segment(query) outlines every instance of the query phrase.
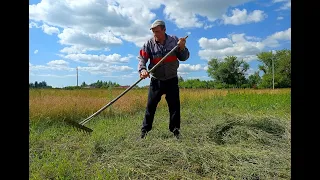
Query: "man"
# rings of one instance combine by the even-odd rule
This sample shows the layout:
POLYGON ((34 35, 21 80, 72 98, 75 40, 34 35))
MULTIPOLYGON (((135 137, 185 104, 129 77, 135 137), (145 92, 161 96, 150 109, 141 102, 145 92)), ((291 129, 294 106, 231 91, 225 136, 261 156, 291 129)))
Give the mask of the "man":
POLYGON ((140 74, 140 78, 144 79, 150 76, 147 70, 146 64, 150 58, 150 61, 148 67, 149 70, 155 65, 171 50, 178 44, 178 48, 173 52, 160 64, 151 73, 151 77, 148 95, 148 100, 144 118, 141 130, 141 138, 145 138, 148 132, 151 131, 155 113, 157 106, 161 99, 161 96, 165 94, 165 98, 168 105, 170 116, 169 129, 178 140, 180 133, 180 103, 177 70, 179 66, 179 61, 186 61, 190 56, 189 50, 185 47, 186 42, 186 38, 178 38, 175 36, 166 34, 166 29, 165 22, 161 20, 155 20, 151 26, 150 30, 152 30, 154 37, 149 39, 141 48, 139 57, 138 70, 140 74))

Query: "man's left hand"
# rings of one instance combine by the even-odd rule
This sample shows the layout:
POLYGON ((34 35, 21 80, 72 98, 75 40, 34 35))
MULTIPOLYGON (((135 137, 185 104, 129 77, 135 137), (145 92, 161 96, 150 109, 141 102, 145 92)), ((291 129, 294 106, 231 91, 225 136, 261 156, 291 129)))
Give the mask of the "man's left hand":
POLYGON ((179 38, 179 40, 177 44, 178 44, 180 50, 184 50, 185 49, 186 39, 184 38, 179 38))

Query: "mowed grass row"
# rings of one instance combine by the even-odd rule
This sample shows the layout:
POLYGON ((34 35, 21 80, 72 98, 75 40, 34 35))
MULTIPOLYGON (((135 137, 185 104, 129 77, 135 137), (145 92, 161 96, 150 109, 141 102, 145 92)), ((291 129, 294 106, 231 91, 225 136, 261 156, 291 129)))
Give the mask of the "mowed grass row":
POLYGON ((153 129, 143 141, 138 140, 147 97, 147 89, 135 89, 131 90, 98 116, 85 125, 95 130, 89 135, 75 130, 62 122, 62 118, 71 118, 77 121, 81 121, 99 109, 121 93, 124 89, 103 90, 99 89, 81 90, 30 90, 30 146, 29 151, 30 179, 291 179, 290 170, 291 129, 290 124, 291 98, 290 89, 264 90, 231 90, 181 89, 181 140, 176 140, 168 129, 168 122, 169 114, 163 97, 156 112, 153 129))

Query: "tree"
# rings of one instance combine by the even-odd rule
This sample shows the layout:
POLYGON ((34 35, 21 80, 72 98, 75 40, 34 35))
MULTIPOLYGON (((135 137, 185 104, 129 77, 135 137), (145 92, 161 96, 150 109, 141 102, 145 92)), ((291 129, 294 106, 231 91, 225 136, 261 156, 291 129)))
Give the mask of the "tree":
POLYGON ((262 77, 261 87, 264 88, 268 88, 272 87, 273 75, 272 60, 274 64, 274 80, 275 88, 282 88, 291 87, 291 50, 285 50, 279 50, 274 54, 271 53, 273 52, 264 52, 257 54, 258 60, 259 61, 263 64, 259 66, 259 70, 261 70, 264 74, 262 77))
POLYGON ((249 68, 249 64, 247 63, 243 60, 237 60, 237 57, 233 56, 227 56, 224 60, 219 62, 218 59, 212 58, 208 63, 208 68, 207 72, 209 77, 213 78, 217 83, 224 83, 230 85, 234 85, 240 87, 241 85, 246 83, 245 73, 249 68))
POLYGON ((208 85, 206 81, 202 81, 199 79, 189 79, 185 81, 181 81, 179 84, 179 87, 184 88, 208 88, 208 85))
POLYGON ((103 82, 102 80, 97 80, 97 82, 93 83, 90 84, 90 86, 97 88, 104 88, 115 87, 119 87, 120 85, 115 82, 108 81, 107 83, 107 81, 103 82))
POLYGON ((81 87, 86 87, 88 85, 84 82, 82 82, 81 87))
POLYGON ((35 81, 35 83, 29 83, 29 88, 52 88, 52 86, 48 86, 46 82, 44 81, 41 82, 35 81))
POLYGON ((39 83, 39 86, 42 87, 47 87, 47 83, 44 81, 43 81, 39 83))
POLYGON ((183 82, 184 80, 180 75, 178 78, 178 82, 183 82))
POLYGON ((251 88, 255 88, 258 87, 259 83, 260 85, 261 79, 261 78, 259 74, 259 71, 256 71, 256 72, 248 77, 248 83, 251 88))
POLYGON ((276 71, 278 79, 278 87, 280 88, 291 87, 291 50, 279 50, 281 51, 277 51, 276 57, 278 60, 277 67, 277 71, 276 71))

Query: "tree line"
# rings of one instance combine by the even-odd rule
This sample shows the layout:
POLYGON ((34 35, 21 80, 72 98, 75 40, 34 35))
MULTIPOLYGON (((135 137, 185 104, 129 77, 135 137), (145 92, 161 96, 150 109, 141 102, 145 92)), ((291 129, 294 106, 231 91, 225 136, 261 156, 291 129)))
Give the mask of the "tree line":
POLYGON ((258 60, 262 64, 258 66, 258 70, 250 75, 246 74, 249 68, 249 64, 243 60, 239 60, 236 56, 226 56, 223 60, 219 60, 216 58, 212 58, 208 63, 208 67, 207 72, 208 76, 212 78, 212 80, 204 81, 197 79, 185 80, 181 77, 179 77, 179 86, 183 88, 214 88, 218 89, 223 88, 291 88, 291 50, 283 49, 285 50, 279 50, 274 53, 270 52, 262 52, 257 54, 258 60))
MULTIPOLYGON (((235 56, 228 56, 223 59, 212 58, 208 63, 207 73, 211 80, 205 81, 207 80, 193 79, 185 80, 179 75, 179 86, 182 88, 216 88, 214 89, 228 88, 291 88, 291 50, 283 49, 285 50, 279 50, 274 53, 270 52, 262 52, 257 55, 258 60, 262 64, 258 66, 258 70, 249 75, 248 72, 250 65, 242 59, 239 59, 235 56)), ((67 89, 83 88, 87 87, 98 88, 102 88, 119 87, 120 85, 114 82, 97 80, 99 81, 88 85, 84 82, 79 86, 72 86, 64 87, 67 89)), ((51 86, 47 86, 46 81, 38 82, 30 83, 29 88, 51 88, 51 86)))
POLYGON ((52 86, 48 86, 46 82, 45 81, 39 82, 35 81, 34 83, 29 83, 29 88, 52 88, 52 86))
MULTIPOLYGON (((74 89, 91 88, 104 88, 117 87, 121 86, 116 82, 106 81, 99 80, 95 82, 90 84, 86 84, 84 81, 80 86, 67 86, 62 89, 74 89)), ((39 82, 35 81, 35 83, 29 83, 29 88, 52 88, 52 86, 47 86, 47 83, 45 81, 39 82)))

